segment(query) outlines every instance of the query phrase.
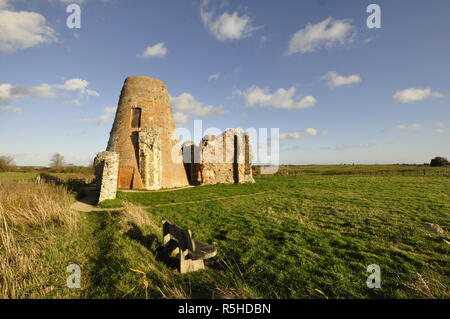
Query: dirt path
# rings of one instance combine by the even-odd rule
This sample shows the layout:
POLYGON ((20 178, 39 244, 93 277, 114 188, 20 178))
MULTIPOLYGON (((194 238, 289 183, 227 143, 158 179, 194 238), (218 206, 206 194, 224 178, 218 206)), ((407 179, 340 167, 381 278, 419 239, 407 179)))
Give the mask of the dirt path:
MULTIPOLYGON (((167 206, 171 206, 188 204, 199 203, 237 198, 244 197, 254 196, 269 193, 274 191, 271 190, 249 194, 236 195, 232 196, 222 197, 207 199, 191 201, 180 202, 160 204, 153 205, 147 206, 137 206, 144 209, 162 207, 167 206)), ((123 210, 123 207, 115 208, 101 208, 97 207, 93 204, 88 203, 88 201, 83 198, 83 199, 72 204, 71 208, 75 210, 84 212, 113 211, 119 211, 123 210)))

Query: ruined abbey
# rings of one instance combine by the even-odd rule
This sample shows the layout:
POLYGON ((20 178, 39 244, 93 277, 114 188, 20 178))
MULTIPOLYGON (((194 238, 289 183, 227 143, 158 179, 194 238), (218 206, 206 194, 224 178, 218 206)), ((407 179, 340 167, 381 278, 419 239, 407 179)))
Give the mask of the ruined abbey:
POLYGON ((94 161, 97 187, 99 191, 99 202, 108 199, 114 199, 118 188, 125 189, 154 190, 195 185, 223 183, 253 183, 251 164, 252 160, 252 154, 249 135, 239 129, 230 129, 217 136, 205 136, 198 146, 193 142, 187 142, 180 147, 173 118, 169 95, 166 85, 157 79, 141 76, 131 76, 126 79, 123 87, 106 151, 98 154, 94 161))

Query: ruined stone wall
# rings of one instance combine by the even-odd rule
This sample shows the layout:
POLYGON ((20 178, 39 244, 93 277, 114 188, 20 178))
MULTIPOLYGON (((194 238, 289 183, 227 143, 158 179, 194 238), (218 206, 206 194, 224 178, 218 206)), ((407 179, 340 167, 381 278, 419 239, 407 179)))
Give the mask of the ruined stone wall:
POLYGON ((186 172, 188 178, 189 184, 193 185, 197 185, 201 183, 200 172, 200 149, 193 141, 189 141, 184 143, 182 147, 183 161, 186 172))
POLYGON ((190 184, 244 183, 253 183, 251 164, 252 160, 252 155, 249 135, 239 129, 231 129, 217 136, 206 136, 197 147, 192 141, 181 147, 177 138, 168 91, 164 83, 152 78, 140 76, 131 76, 126 79, 122 89, 116 114, 107 147, 107 152, 100 153, 96 159, 96 171, 98 187, 100 191, 100 200, 115 198, 117 188, 141 189, 154 190, 165 188, 181 187, 190 184))
POLYGON ((94 161, 95 175, 95 183, 99 192, 99 197, 98 202, 101 202, 107 199, 115 199, 116 197, 118 181, 119 163, 119 154, 115 152, 110 152, 106 151, 97 154, 94 161))
POLYGON ((150 128, 143 128, 139 133, 139 169, 144 189, 149 190, 156 190, 162 188, 162 165, 161 150, 162 148, 160 136, 157 130, 150 128))
POLYGON ((114 151, 120 153, 119 176, 119 188, 148 189, 169 188, 185 186, 188 182, 182 159, 181 150, 178 143, 168 91, 164 83, 156 79, 140 76, 131 76, 126 79, 120 96, 118 107, 108 143, 107 151, 114 151), (150 151, 145 135, 150 139, 151 134, 160 136, 156 152, 150 151), (149 135, 149 133, 141 134, 145 128, 150 128, 155 131, 149 135), (152 153, 147 160, 143 160, 148 152, 152 153), (155 168, 158 172, 152 172, 155 168))
POLYGON ((222 134, 215 136, 205 136, 200 143, 200 164, 198 170, 198 178, 201 184, 232 183, 254 183, 251 166, 252 160, 252 153, 249 135, 239 129, 230 129, 222 134))

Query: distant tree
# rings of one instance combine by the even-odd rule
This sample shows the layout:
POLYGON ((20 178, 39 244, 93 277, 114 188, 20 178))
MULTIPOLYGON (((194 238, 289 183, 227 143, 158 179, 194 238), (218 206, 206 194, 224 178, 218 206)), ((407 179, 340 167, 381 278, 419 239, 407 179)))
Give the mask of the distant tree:
POLYGON ((432 159, 430 163, 430 166, 435 167, 450 165, 450 163, 447 158, 441 157, 436 157, 432 159))
POLYGON ((53 155, 50 162, 50 167, 53 168, 61 168, 65 166, 65 162, 64 158, 61 154, 57 153, 53 155))
POLYGON ((0 156, 0 171, 8 171, 12 169, 15 165, 13 158, 8 156, 0 156))

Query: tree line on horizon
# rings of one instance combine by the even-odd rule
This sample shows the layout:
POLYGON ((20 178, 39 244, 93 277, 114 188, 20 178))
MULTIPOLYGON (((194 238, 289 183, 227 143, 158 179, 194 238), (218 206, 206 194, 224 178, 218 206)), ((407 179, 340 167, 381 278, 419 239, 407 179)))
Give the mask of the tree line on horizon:
POLYGON ((53 173, 93 173, 93 164, 85 166, 71 164, 66 162, 64 156, 59 153, 54 153, 51 158, 48 167, 44 167, 38 168, 34 166, 25 166, 21 167, 16 165, 13 157, 9 156, 0 156, 0 172, 14 172, 26 170, 42 170, 47 171, 53 173))

